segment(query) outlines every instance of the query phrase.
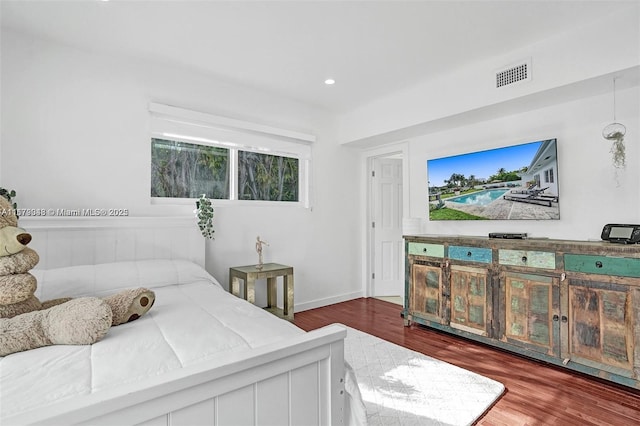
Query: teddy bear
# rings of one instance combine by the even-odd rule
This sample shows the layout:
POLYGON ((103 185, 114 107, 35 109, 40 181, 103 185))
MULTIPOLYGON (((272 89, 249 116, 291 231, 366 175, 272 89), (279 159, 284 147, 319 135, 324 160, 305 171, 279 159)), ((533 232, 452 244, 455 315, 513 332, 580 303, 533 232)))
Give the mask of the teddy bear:
POLYGON ((0 356, 5 356, 13 353, 50 345, 84 345, 93 344, 103 338, 111 327, 135 320, 146 313, 152 306, 155 300, 154 292, 145 288, 127 289, 104 298, 90 297, 57 299, 41 302, 34 294, 37 287, 37 280, 29 271, 40 261, 37 252, 27 246, 32 238, 30 234, 18 226, 18 219, 12 206, 4 197, 0 196, 0 356))

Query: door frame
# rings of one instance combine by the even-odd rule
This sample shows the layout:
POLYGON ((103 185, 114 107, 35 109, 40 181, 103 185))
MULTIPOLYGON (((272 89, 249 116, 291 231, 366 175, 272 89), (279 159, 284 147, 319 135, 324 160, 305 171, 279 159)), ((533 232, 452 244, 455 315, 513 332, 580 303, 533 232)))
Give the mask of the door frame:
MULTIPOLYGON (((363 267, 363 292, 366 297, 372 297, 374 293, 372 275, 375 269, 374 259, 375 255, 374 230, 371 225, 374 214, 374 193, 375 189, 372 176, 376 160, 391 157, 396 157, 402 160, 402 214, 403 221, 409 217, 410 208, 409 191, 409 152, 408 141, 385 146, 363 152, 364 184, 366 199, 363 205, 363 233, 364 237, 362 245, 362 249, 363 257, 362 261, 363 267)), ((404 292, 401 292, 401 296, 404 303, 404 292)))

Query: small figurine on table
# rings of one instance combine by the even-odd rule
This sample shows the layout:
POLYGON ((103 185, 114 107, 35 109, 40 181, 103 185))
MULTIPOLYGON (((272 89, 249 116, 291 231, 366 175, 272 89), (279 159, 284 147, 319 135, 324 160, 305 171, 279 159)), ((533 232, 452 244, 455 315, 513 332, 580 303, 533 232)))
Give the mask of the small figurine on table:
POLYGON ((258 254, 258 261, 259 259, 258 265, 256 265, 257 269, 262 269, 263 265, 263 260, 262 253, 263 247, 261 246, 265 245, 269 246, 270 245, 266 242, 261 240, 259 236, 257 236, 256 245, 255 243, 256 250, 258 254))

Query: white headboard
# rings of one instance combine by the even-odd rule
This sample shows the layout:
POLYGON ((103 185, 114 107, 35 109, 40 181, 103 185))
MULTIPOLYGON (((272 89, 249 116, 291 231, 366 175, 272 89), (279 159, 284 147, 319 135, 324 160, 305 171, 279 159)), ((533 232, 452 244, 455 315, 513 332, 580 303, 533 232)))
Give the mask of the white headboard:
POLYGON ((18 224, 34 237, 28 246, 38 252, 40 261, 35 269, 46 269, 78 265, 106 263, 118 261, 155 259, 187 259, 205 267, 205 239, 199 231, 195 217, 95 217, 21 217, 18 224))

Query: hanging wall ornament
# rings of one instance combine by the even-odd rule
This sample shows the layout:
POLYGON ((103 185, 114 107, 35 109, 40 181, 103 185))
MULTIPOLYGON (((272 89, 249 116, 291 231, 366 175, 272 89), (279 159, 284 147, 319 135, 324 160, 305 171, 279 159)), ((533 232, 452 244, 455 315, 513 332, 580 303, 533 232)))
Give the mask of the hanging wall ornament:
POLYGON ((613 142, 611 150, 613 157, 613 165, 617 168, 624 168, 626 165, 626 161, 624 141, 624 137, 626 133, 626 128, 623 124, 616 122, 616 77, 613 80, 613 122, 604 128, 602 134, 605 139, 613 142))

